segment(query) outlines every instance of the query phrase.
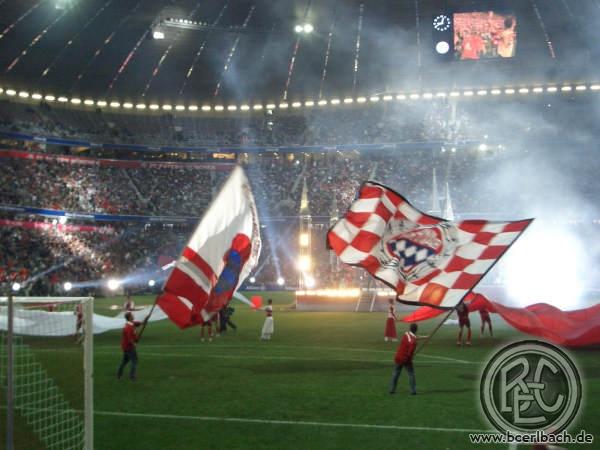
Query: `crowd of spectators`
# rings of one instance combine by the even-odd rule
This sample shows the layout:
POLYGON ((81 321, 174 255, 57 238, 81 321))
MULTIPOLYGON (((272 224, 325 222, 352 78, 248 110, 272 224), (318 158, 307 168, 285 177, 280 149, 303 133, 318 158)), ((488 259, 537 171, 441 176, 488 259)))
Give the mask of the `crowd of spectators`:
MULTIPOLYGON (((407 108, 402 114, 391 114, 388 107, 332 111, 318 110, 298 116, 271 114, 252 119, 210 118, 201 120, 171 116, 143 116, 89 112, 84 114, 39 107, 20 110, 9 117, 7 105, 0 103, 0 128, 78 137, 153 144, 179 142, 196 145, 276 145, 377 143, 433 140, 438 143, 427 148, 404 146, 402 150, 335 150, 309 153, 269 151, 238 156, 250 180, 261 218, 269 218, 263 229, 263 254, 256 273, 257 282, 272 284, 281 276, 292 286, 299 279, 295 263, 297 223, 303 189, 306 185, 309 210, 314 219, 313 272, 320 287, 334 282, 351 285, 361 282, 362 271, 337 265, 323 244, 330 218, 344 214, 362 181, 374 179, 395 189, 421 210, 444 216, 449 191, 454 213, 460 217, 523 217, 533 215, 537 208, 553 209, 560 205, 560 220, 569 212, 594 211, 600 187, 600 159, 585 144, 568 149, 543 147, 540 141, 548 133, 558 131, 553 122, 561 118, 567 126, 574 125, 571 137, 582 142, 596 131, 587 119, 568 118, 545 105, 538 119, 517 109, 486 112, 498 120, 482 120, 476 105, 460 107, 446 101, 429 108, 407 108), (493 138, 503 132, 520 137, 518 146, 507 137, 505 146, 493 138), (468 144, 459 140, 477 134, 479 142, 468 144), (576 122, 588 124, 585 135, 575 126, 576 122)), ((233 166, 178 164, 81 164, 68 158, 24 159, 6 155, 0 158, 0 207, 28 206, 86 213, 155 216, 201 216, 233 166)), ((31 294, 59 293, 62 281, 85 282, 138 271, 155 272, 163 260, 177 255, 192 229, 189 225, 143 227, 126 223, 110 226, 112 232, 68 232, 54 228, 30 228, 1 225, 0 282, 26 281, 31 294)))

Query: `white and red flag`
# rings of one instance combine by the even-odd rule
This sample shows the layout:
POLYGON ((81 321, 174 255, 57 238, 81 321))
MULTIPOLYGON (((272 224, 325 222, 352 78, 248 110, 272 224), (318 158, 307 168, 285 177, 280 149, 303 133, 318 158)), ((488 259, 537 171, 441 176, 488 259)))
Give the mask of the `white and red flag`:
POLYGON ((184 328, 206 322, 227 304, 237 289, 256 265, 259 257, 261 245, 259 221, 254 200, 249 183, 241 167, 237 166, 234 170, 205 214, 179 258, 164 287, 164 291, 157 302, 160 307, 177 326, 184 328))
POLYGON ((460 222, 453 222, 425 214, 413 206, 403 197, 386 186, 373 182, 366 182, 360 188, 356 199, 351 205, 346 215, 329 230, 327 237, 328 246, 347 264, 362 267, 373 276, 395 289, 400 301, 424 304, 444 308, 453 308, 475 286, 515 241, 533 220, 507 221, 467 220, 460 222))

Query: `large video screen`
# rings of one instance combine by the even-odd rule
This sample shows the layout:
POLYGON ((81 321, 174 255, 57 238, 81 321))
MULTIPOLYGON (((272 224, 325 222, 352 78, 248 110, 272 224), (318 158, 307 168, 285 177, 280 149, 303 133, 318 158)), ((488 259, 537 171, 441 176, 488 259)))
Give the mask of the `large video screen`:
POLYGON ((454 13, 453 17, 454 29, 454 52, 457 60, 472 60, 494 58, 510 58, 515 56, 517 40, 516 17, 511 14, 502 14, 492 11, 485 12, 468 12, 454 13))

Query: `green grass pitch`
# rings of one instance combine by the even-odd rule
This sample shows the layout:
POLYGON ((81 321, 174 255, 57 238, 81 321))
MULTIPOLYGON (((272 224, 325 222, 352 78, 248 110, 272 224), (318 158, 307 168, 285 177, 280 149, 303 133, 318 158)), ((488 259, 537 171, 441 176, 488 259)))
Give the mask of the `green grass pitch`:
MULTIPOLYGON (((406 373, 401 374, 396 395, 388 395, 388 385, 393 369, 392 360, 397 344, 383 342, 385 313, 352 313, 298 312, 292 309, 293 296, 289 293, 262 294, 274 298, 275 333, 271 342, 261 342, 258 337, 265 316, 234 300, 235 313, 232 319, 239 329, 205 343, 200 341, 198 328, 181 331, 168 321, 150 323, 139 346, 138 381, 117 380, 115 374, 121 355, 119 346, 120 330, 95 336, 95 449, 173 449, 469 449, 468 430, 489 430, 479 411, 478 386, 482 364, 495 348, 525 336, 506 326, 493 314, 495 338, 480 338, 478 315, 472 314, 474 336, 472 348, 456 347, 456 325, 444 325, 415 360, 418 396, 409 396, 406 373)), ((582 372, 585 400, 577 422, 569 431, 584 429, 600 438, 600 411, 595 400, 600 398, 600 362, 598 350, 571 351, 582 372)), ((71 352, 39 356, 69 379, 71 352)), ((40 445, 23 424, 18 424, 17 437, 23 448, 34 449, 40 445)), ((122 304, 123 298, 116 297, 96 300, 96 313, 111 315, 110 304, 122 304)), ((429 334, 440 318, 420 324, 419 334, 429 334)), ((152 303, 151 297, 136 297, 136 305, 152 303)), ((504 448, 508 446, 479 445, 472 448, 504 448)), ((398 332, 403 332, 407 325, 398 323, 398 332)), ((75 398, 78 394, 74 390, 66 394, 75 398)), ((586 448, 599 448, 597 443, 586 448)))

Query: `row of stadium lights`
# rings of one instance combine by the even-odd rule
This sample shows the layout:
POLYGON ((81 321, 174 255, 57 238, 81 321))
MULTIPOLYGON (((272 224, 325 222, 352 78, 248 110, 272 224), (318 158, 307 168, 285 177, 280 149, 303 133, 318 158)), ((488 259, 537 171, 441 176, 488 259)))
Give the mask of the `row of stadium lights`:
POLYGON ((569 85, 540 87, 502 88, 440 92, 426 92, 421 94, 417 93, 391 95, 390 94, 367 97, 362 96, 355 98, 350 97, 342 99, 336 98, 328 100, 307 100, 303 102, 298 101, 290 103, 284 102, 277 104, 273 103, 248 105, 248 104, 226 106, 222 105, 188 105, 154 104, 137 103, 87 99, 82 99, 75 97, 69 98, 64 96, 44 95, 37 93, 30 94, 26 91, 17 91, 13 89, 4 89, 0 87, 0 93, 12 97, 18 96, 23 99, 43 100, 50 102, 69 103, 76 106, 82 105, 86 106, 109 107, 114 109, 118 108, 156 111, 160 110, 167 111, 183 111, 187 110, 193 112, 200 110, 205 112, 214 111, 220 112, 226 110, 232 112, 240 110, 246 112, 251 110, 255 111, 281 109, 321 106, 342 104, 347 105, 355 103, 362 104, 369 102, 374 103, 381 101, 385 102, 394 100, 398 101, 441 98, 471 97, 492 95, 493 96, 503 95, 550 93, 580 91, 600 91, 600 84, 593 84, 589 85, 581 84, 575 86, 569 85))

